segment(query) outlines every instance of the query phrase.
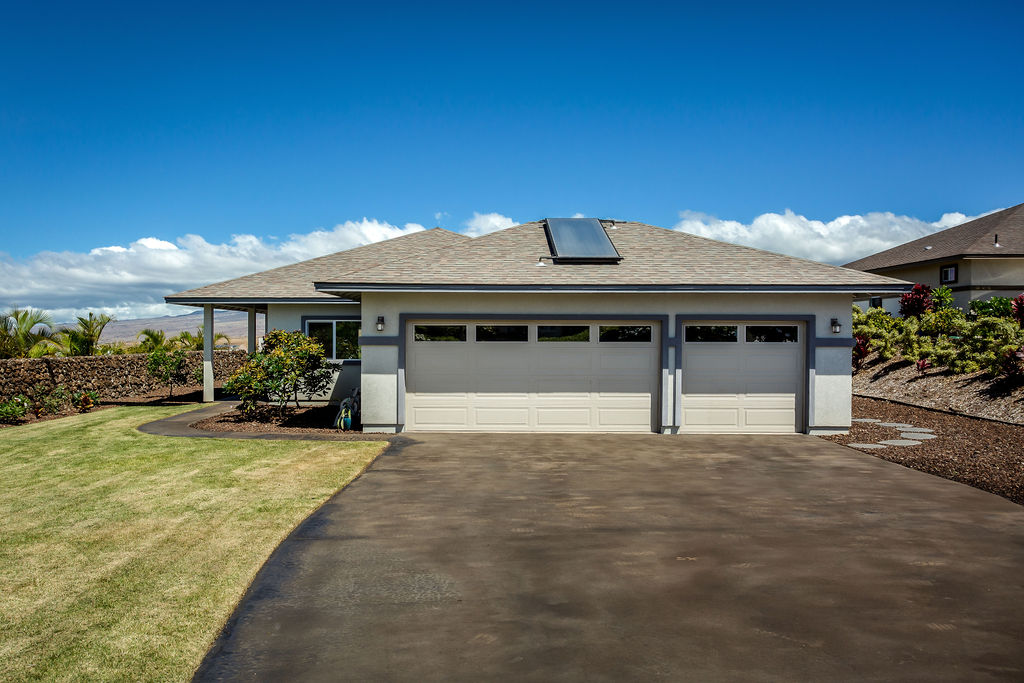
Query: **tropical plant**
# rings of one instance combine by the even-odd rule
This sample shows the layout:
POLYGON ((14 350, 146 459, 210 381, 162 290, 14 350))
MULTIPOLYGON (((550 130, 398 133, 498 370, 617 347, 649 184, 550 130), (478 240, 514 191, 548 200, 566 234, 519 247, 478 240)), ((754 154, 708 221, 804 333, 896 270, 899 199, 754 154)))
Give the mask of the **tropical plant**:
POLYGON ((245 414, 251 414, 257 411, 259 401, 271 401, 277 404, 278 414, 282 415, 289 400, 293 400, 298 408, 300 393, 310 396, 322 393, 329 387, 333 373, 325 358, 322 343, 300 332, 288 332, 275 330, 264 336, 263 351, 251 354, 245 364, 224 383, 225 390, 238 395, 241 400, 240 410, 245 414))
POLYGON ((106 325, 115 319, 111 316, 104 314, 96 316, 93 312, 89 312, 87 317, 78 316, 76 327, 66 328, 59 331, 56 342, 57 352, 67 356, 86 356, 95 355, 99 344, 99 340, 106 325))
POLYGON ((51 316, 44 311, 29 308, 25 309, 15 308, 0 316, 0 357, 14 358, 35 357, 45 355, 51 349, 56 338, 56 334, 53 329, 54 324, 51 316))
POLYGON ((923 312, 934 309, 934 304, 932 300, 932 288, 927 285, 918 283, 914 285, 911 291, 902 295, 900 299, 900 315, 905 318, 920 316, 923 312))
POLYGON ((162 330, 150 328, 146 328, 137 333, 138 347, 139 351, 143 353, 151 353, 159 349, 167 350, 170 346, 166 337, 166 333, 162 330))
POLYGON ((99 397, 98 392, 91 390, 82 390, 71 393, 71 402, 73 407, 80 412, 87 412, 99 404, 99 397))
POLYGON ((1012 300, 1012 317, 1019 325, 1024 326, 1024 294, 1021 294, 1012 300))
POLYGON ((168 398, 173 397, 173 390, 175 385, 183 385, 188 379, 188 374, 186 368, 187 354, 181 349, 171 352, 163 348, 159 348, 149 354, 147 361, 147 373, 160 383, 169 387, 169 394, 168 398))
POLYGON ((63 385, 58 385, 52 388, 43 383, 37 383, 26 391, 30 405, 30 409, 36 416, 51 415, 63 413, 68 404, 70 399, 70 394, 63 385))
POLYGON ((935 311, 940 311, 952 308, 954 301, 954 296, 952 290, 947 286, 943 285, 934 289, 931 293, 931 299, 935 311))
MULTIPOLYGON (((187 350, 202 351, 204 348, 204 330, 201 324, 197 329, 196 335, 184 330, 170 339, 170 343, 181 349, 187 350)), ((230 343, 230 338, 222 333, 214 333, 213 346, 217 346, 219 342, 230 343)))

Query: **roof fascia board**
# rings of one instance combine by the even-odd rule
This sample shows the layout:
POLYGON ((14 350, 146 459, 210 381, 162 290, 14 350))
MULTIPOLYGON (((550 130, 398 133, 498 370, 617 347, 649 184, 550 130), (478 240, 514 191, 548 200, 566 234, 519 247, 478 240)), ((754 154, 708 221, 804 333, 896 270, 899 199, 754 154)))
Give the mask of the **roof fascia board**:
POLYGON ((290 304, 295 303, 303 304, 308 303, 315 303, 333 305, 359 305, 358 301, 335 299, 319 297, 272 298, 266 297, 183 297, 168 296, 164 297, 166 303, 174 304, 191 305, 217 304, 222 303, 240 305, 290 304))
MULTIPOLYGON (((947 262, 958 259, 998 259, 1024 258, 1024 254, 1019 253, 997 254, 975 254, 962 253, 936 257, 923 260, 913 261, 887 266, 864 269, 861 272, 867 272, 878 273, 912 267, 931 265, 947 262)), ((845 268, 851 268, 848 266, 842 266, 845 268)))
POLYGON ((526 293, 551 292, 556 293, 672 293, 680 292, 701 293, 725 293, 730 292, 751 293, 755 292, 774 293, 862 293, 869 291, 886 293, 910 291, 912 284, 807 285, 605 285, 410 285, 375 285, 315 283, 315 290, 327 293, 378 292, 481 292, 526 293))

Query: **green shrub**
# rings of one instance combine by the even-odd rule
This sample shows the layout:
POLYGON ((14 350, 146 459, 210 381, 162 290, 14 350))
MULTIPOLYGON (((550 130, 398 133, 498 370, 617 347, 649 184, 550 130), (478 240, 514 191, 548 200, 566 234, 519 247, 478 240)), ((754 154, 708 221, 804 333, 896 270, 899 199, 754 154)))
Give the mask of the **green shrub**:
POLYGON ((245 414, 251 414, 258 410, 258 401, 270 401, 277 404, 280 415, 290 399, 294 399, 297 408, 299 404, 298 394, 314 395, 321 393, 329 387, 333 373, 325 358, 323 346, 316 340, 300 332, 288 332, 275 330, 264 336, 263 351, 251 354, 245 364, 224 383, 225 390, 238 395, 241 400, 239 410, 245 414))
POLYGON ((169 387, 169 398, 173 396, 173 389, 175 385, 183 385, 188 379, 188 374, 186 370, 186 356, 185 351, 179 350, 169 353, 165 348, 158 348, 150 353, 147 359, 147 373, 160 383, 169 387))
POLYGON ((934 337, 944 335, 956 337, 961 336, 966 332, 968 324, 967 318, 960 309, 946 307, 923 313, 919 318, 920 328, 921 333, 934 337))
POLYGON ((7 423, 12 423, 24 417, 27 413, 30 407, 30 401, 23 395, 17 395, 6 401, 0 402, 0 422, 7 423))
POLYGON ((969 309, 972 316, 977 317, 985 316, 988 317, 1002 317, 1007 318, 1011 317, 1013 313, 1012 304, 1013 300, 1007 297, 994 296, 987 300, 975 300, 970 302, 969 309))

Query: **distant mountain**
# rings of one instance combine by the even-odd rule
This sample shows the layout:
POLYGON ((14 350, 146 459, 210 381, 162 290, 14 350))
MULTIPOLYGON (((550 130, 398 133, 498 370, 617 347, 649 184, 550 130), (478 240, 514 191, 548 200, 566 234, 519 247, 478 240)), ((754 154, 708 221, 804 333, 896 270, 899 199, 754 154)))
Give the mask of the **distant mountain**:
MULTIPOLYGON (((183 331, 195 332, 203 323, 203 314, 201 310, 184 315, 111 321, 105 328, 101 341, 107 343, 120 341, 134 342, 141 331, 148 328, 162 330, 169 338, 183 331)), ((247 342, 247 313, 238 311, 229 311, 215 310, 214 325, 215 332, 227 335, 234 344, 244 348, 247 342)), ((265 332, 265 315, 257 314, 257 336, 262 336, 265 332)))

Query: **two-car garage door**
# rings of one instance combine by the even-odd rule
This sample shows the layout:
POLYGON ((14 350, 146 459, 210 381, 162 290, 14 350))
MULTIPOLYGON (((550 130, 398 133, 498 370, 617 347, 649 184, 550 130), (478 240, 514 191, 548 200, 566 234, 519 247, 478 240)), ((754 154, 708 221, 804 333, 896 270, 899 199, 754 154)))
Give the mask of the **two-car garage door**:
POLYGON ((596 431, 615 432, 652 430, 660 374, 659 333, 657 323, 519 322, 411 322, 406 333, 406 428, 412 430, 477 431, 596 431))
MULTIPOLYGON (((406 429, 451 431, 648 432, 660 426, 660 330, 657 322, 461 321, 411 321, 406 330, 406 429)), ((680 432, 728 433, 801 432, 804 383, 804 331, 802 323, 688 322, 682 326, 682 385, 677 394, 680 432)))

